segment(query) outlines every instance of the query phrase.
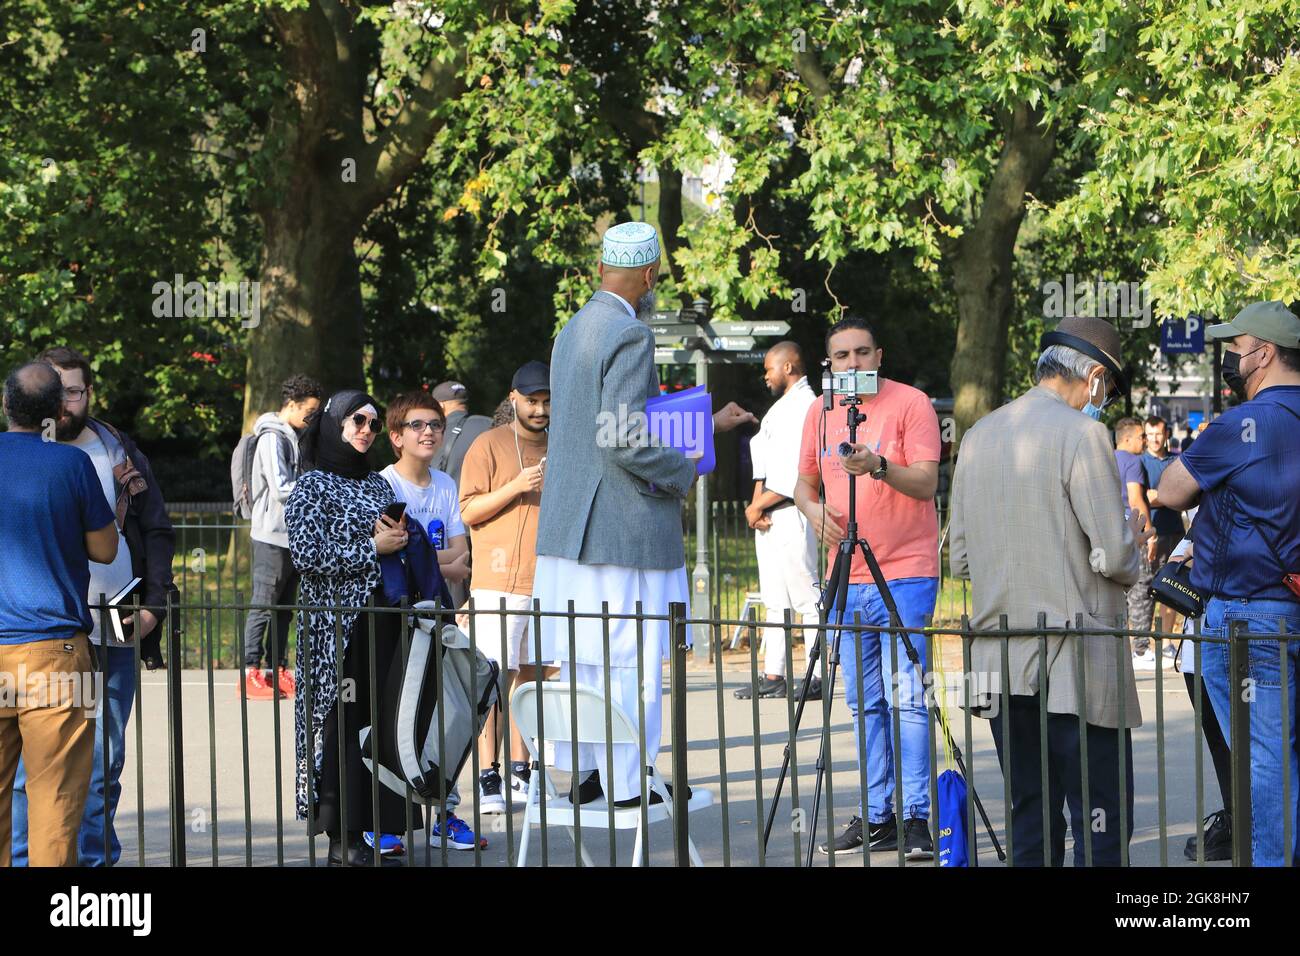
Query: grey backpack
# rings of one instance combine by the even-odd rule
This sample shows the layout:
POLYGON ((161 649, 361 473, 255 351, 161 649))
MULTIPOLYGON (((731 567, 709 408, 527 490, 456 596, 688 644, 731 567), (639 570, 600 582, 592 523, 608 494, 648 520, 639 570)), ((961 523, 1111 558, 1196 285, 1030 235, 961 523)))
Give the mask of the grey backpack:
MULTIPOLYGON (((396 693, 386 695, 379 712, 381 730, 376 770, 370 725, 359 731, 362 761, 384 787, 404 797, 409 783, 417 803, 440 803, 452 788, 499 696, 499 666, 472 647, 465 633, 451 623, 439 623, 434 616, 416 618, 405 669, 401 673, 396 693)), ((434 610, 434 601, 415 604, 416 612, 434 610)))

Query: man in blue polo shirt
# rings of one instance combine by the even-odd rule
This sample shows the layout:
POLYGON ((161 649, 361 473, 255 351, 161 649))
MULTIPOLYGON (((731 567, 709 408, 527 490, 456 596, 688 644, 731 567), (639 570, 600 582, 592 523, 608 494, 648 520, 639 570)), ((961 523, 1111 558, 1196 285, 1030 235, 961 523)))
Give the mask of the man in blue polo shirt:
MULTIPOLYGON (((1210 636, 1226 636, 1233 621, 1243 621, 1249 634, 1300 633, 1300 598, 1283 583, 1284 574, 1300 571, 1300 321, 1281 301, 1253 303, 1230 322, 1209 327, 1206 336, 1225 340, 1223 380, 1247 399, 1212 422, 1189 449, 1165 470, 1158 489, 1159 500, 1168 507, 1187 508, 1201 501, 1193 530, 1194 555, 1190 583, 1208 597, 1201 633, 1210 636)), ((1252 811, 1252 856, 1254 865, 1285 865, 1284 822, 1290 820, 1293 854, 1300 831, 1296 824, 1300 786, 1296 758, 1297 671, 1300 643, 1290 642, 1280 664, 1278 640, 1249 641, 1250 688, 1231 687, 1227 643, 1206 644, 1202 650, 1202 676, 1219 724, 1228 729, 1231 694, 1243 692, 1250 703, 1250 776, 1252 811), (1289 805, 1283 805, 1284 773, 1289 776, 1289 805), (1282 722, 1282 694, 1286 694, 1288 726, 1282 722)))
POLYGON ((10 866, 13 782, 20 755, 27 770, 29 862, 33 866, 75 866, 78 859, 78 834, 89 784, 94 752, 94 670, 88 640, 92 622, 86 599, 90 579, 89 560, 112 563, 119 545, 116 524, 89 457, 77 448, 58 444, 52 434, 63 405, 63 384, 54 367, 43 363, 31 363, 12 372, 4 384, 3 405, 9 431, 0 435, 0 471, 5 481, 5 504, 0 510, 0 663, 0 867, 10 866))

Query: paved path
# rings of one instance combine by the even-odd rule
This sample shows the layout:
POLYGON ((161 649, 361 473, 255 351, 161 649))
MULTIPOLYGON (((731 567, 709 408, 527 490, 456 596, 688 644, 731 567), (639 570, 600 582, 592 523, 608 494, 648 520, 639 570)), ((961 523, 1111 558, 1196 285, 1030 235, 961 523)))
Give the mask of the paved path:
MULTIPOLYGON (((247 838, 255 866, 276 864, 277 836, 273 702, 249 703, 248 787, 251 810, 246 827, 241 711, 236 694, 238 671, 225 670, 214 673, 210 723, 207 676, 203 671, 181 671, 184 715, 186 852, 188 865, 213 865, 213 833, 217 834, 217 864, 245 866, 247 838), (215 776, 208 751, 215 739, 215 776)), ((714 669, 694 666, 688 672, 689 773, 691 786, 712 789, 716 806, 690 816, 690 830, 706 865, 758 865, 761 822, 755 791, 755 733, 750 702, 734 700, 732 691, 748 680, 748 655, 728 655, 724 663, 721 716, 726 732, 726 748, 718 745, 718 689, 714 669), (724 754, 726 769, 724 812, 721 759, 724 754)), ((164 866, 168 861, 166 675, 145 673, 143 680, 143 789, 137 785, 136 715, 128 731, 128 752, 117 829, 123 844, 122 865, 140 862, 139 826, 143 807, 144 863, 164 866)), ((1196 820, 1193 712, 1180 675, 1164 672, 1168 863, 1183 866, 1182 847, 1196 820)), ((1135 732, 1136 829, 1130 852, 1134 865, 1160 865, 1154 674, 1137 680, 1145 725, 1135 732)), ((849 720, 840 691, 830 705, 831 763, 828 779, 834 795, 834 830, 846 823, 858 800, 858 777, 849 720)), ((284 863, 305 866, 309 858, 304 825, 292 818, 293 704, 279 704, 284 863)), ((975 719, 967 764, 1000 840, 1003 836, 1003 783, 985 720, 975 719)), ((764 800, 772 798, 788 731, 786 702, 765 700, 759 703, 758 747, 764 800)), ((810 705, 796 742, 800 804, 808 804, 822 718, 820 707, 810 705)), ((794 780, 789 781, 766 860, 767 865, 793 866, 797 846, 806 847, 806 834, 793 832, 788 806, 794 780)), ((505 866, 519 840, 517 812, 512 833, 506 834, 504 815, 482 818, 489 846, 481 855, 482 865, 505 866)), ((549 830, 548 859, 551 865, 573 865, 575 847, 562 827, 549 830)), ((652 826, 651 865, 672 864, 670 824, 652 826)), ((599 866, 610 863, 606 831, 586 830, 583 844, 599 866)), ((836 865, 898 866, 895 854, 839 857, 836 865)), ((1220 804, 1209 756, 1204 752, 1205 811, 1217 810, 1220 804)), ((618 862, 627 866, 632 854, 632 832, 622 831, 618 840, 618 862)), ((468 765, 460 783, 467 800, 460 815, 472 821, 471 769, 468 765)), ((979 837, 982 864, 998 865, 982 828, 979 837)), ((449 852, 448 865, 474 866, 475 853, 449 852)), ((963 712, 953 711, 954 733, 964 746, 963 712)), ((425 864, 422 833, 416 832, 416 862, 425 864)), ((672 768, 666 746, 657 764, 667 776, 672 768)), ((326 846, 323 836, 317 840, 317 861, 323 862, 326 846)), ((540 842, 535 833, 531 861, 540 861, 540 842)), ((825 840, 826 817, 823 811, 817 839, 825 840)), ((428 863, 442 866, 439 851, 433 850, 428 863)), ((665 673, 665 740, 669 714, 665 673)), ((563 774, 555 774, 562 793, 568 784, 563 774)), ((818 854, 815 865, 827 866, 827 858, 818 854)))

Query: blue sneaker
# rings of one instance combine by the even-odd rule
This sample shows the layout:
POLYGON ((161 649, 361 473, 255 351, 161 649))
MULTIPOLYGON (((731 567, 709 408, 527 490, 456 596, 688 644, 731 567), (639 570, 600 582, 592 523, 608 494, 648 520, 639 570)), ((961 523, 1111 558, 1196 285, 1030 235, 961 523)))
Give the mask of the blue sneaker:
MULTIPOLYGON (((381 855, 400 855, 404 853, 404 847, 401 837, 391 834, 380 834, 380 840, 379 851, 381 855)), ((364 843, 374 850, 374 833, 366 830, 363 834, 364 843)))
MULTIPOLYGON (((454 850, 471 851, 475 848, 476 837, 470 827, 453 813, 446 813, 447 832, 447 847, 454 850)), ((430 829, 429 843, 431 847, 439 849, 442 845, 442 836, 439 820, 435 817, 430 829)), ((480 849, 486 849, 488 845, 486 838, 481 838, 477 841, 480 849)))

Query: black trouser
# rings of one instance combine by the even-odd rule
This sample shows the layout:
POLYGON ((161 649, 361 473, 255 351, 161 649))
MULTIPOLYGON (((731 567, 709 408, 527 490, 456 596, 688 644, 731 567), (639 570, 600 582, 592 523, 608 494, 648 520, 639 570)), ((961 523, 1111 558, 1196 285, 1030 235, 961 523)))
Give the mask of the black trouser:
MULTIPOLYGON (((1051 832, 1050 866, 1064 865, 1066 821, 1061 805, 1068 805, 1074 844, 1074 866, 1085 866, 1085 830, 1090 831, 1093 866, 1119 866, 1121 842, 1130 840, 1134 821, 1131 731, 1124 730, 1127 807, 1127 825, 1120 825, 1119 798, 1119 734, 1116 729, 1087 724, 1087 743, 1089 799, 1083 802, 1079 722, 1075 714, 1047 714, 1048 804, 1051 832)), ((1040 758, 1039 696, 1014 696, 1010 696, 1009 729, 1011 749, 1012 839, 1013 861, 1016 866, 1044 866, 1042 770, 1040 758)), ((1006 773, 1006 759, 1001 712, 989 721, 1000 765, 1006 773)))
MULTIPOLYGON (((1231 813, 1231 774, 1230 751, 1209 699, 1208 693, 1202 686, 1201 726, 1211 757, 1222 799, 1222 806, 1231 813)), ((1195 707, 1195 674, 1183 673, 1189 695, 1195 707)))
MULTIPOLYGON (((299 575, 292 563, 288 549, 252 540, 252 605, 294 604, 296 598, 299 575)), ((254 608, 248 612, 245 630, 245 667, 260 667, 264 658, 275 666, 285 666, 288 656, 288 633, 294 612, 287 610, 274 612, 275 626, 275 639, 278 643, 279 660, 271 662, 273 646, 266 630, 272 619, 272 611, 254 608)))
MULTIPOLYGON (((372 689, 377 696, 376 707, 382 718, 385 696, 394 685, 393 670, 401 670, 400 617, 395 614, 375 614, 375 681, 371 681, 369 622, 367 615, 359 616, 347 644, 343 664, 344 686, 342 695, 344 745, 343 780, 346 786, 347 806, 347 829, 354 840, 361 831, 374 830, 374 804, 372 800, 372 777, 361 758, 360 731, 371 724, 372 689)), ((326 831, 334 841, 341 838, 338 702, 330 710, 324 727, 322 764, 317 795, 317 832, 326 831)), ((379 788, 379 825, 381 833, 404 833, 406 829, 406 807, 404 798, 381 784, 379 788)), ((418 811, 413 809, 413 820, 420 820, 418 811)))

